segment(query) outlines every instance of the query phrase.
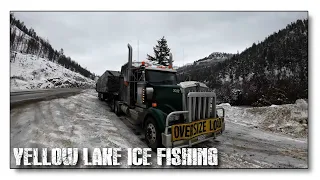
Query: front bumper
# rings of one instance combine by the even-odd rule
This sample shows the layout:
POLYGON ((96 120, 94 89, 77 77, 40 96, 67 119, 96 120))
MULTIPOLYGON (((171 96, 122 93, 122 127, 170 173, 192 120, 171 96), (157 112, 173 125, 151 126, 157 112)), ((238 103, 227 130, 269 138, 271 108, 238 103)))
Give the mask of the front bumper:
POLYGON ((169 122, 170 116, 178 114, 186 114, 189 112, 187 111, 178 111, 172 112, 167 116, 166 121, 166 125, 165 130, 162 134, 162 145, 168 148, 175 147, 183 148, 181 147, 192 147, 192 146, 202 142, 204 142, 215 138, 223 133, 225 129, 225 112, 223 108, 216 108, 218 109, 216 110, 221 109, 223 113, 222 117, 220 117, 222 120, 222 127, 220 131, 208 133, 204 135, 204 138, 199 139, 196 137, 192 139, 186 140, 172 141, 171 126, 169 126, 169 122))

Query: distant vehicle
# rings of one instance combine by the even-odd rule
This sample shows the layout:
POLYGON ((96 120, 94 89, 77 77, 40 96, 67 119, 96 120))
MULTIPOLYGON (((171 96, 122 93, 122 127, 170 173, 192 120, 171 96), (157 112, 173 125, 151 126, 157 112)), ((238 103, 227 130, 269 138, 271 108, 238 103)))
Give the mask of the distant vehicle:
POLYGON ((122 66, 121 72, 108 70, 97 80, 96 89, 100 100, 107 100, 111 106, 111 110, 117 115, 124 114, 128 116, 131 123, 136 125, 140 125, 143 127, 147 144, 150 148, 155 149, 162 146, 169 147, 188 147, 215 138, 223 132, 225 128, 224 118, 225 114, 223 108, 216 108, 216 96, 214 92, 209 91, 209 88, 203 83, 193 81, 189 81, 178 83, 177 81, 176 70, 172 68, 172 55, 170 53, 169 66, 158 66, 146 61, 142 62, 132 62, 132 46, 128 44, 129 51, 128 62, 122 66), (218 117, 217 110, 222 110, 222 116, 218 117))

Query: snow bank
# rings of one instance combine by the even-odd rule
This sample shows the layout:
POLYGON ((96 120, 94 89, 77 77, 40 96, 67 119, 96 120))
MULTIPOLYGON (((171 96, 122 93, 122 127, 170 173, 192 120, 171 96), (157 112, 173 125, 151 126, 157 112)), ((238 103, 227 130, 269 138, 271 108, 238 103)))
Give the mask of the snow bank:
POLYGON ((231 105, 228 103, 222 103, 217 106, 222 107, 226 109, 227 108, 231 108, 231 105))
POLYGON ((200 83, 198 84, 203 87, 208 87, 203 83, 195 81, 183 81, 185 82, 180 82, 179 84, 182 88, 193 87, 191 86, 196 86, 196 83, 200 83))
POLYGON ((306 137, 308 134, 308 103, 302 99, 298 99, 295 104, 275 105, 264 107, 234 107, 227 103, 221 104, 217 107, 223 107, 226 112, 226 121, 229 121, 251 127, 263 129, 269 131, 286 134, 296 137, 306 137))
POLYGON ((24 54, 17 52, 16 57, 11 59, 10 70, 10 77, 11 91, 16 91, 20 90, 33 89, 57 88, 70 87, 83 88, 94 87, 95 82, 94 81, 68 69, 56 63, 50 61, 44 58, 38 57, 36 55, 24 54))
POLYGON ((297 99, 299 100, 296 100, 295 104, 299 107, 304 110, 307 110, 308 108, 308 102, 307 104, 306 100, 302 99, 297 99))

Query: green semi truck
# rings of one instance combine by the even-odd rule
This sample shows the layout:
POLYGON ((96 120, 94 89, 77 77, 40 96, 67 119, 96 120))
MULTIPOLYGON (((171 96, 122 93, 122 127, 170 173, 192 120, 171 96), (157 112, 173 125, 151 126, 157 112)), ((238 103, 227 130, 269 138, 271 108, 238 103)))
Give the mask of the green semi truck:
POLYGON ((146 143, 150 148, 155 149, 159 147, 188 147, 208 140, 213 139, 222 134, 225 128, 225 120, 224 122, 225 113, 224 108, 216 108, 216 95, 203 83, 194 81, 178 82, 176 74, 176 70, 172 68, 172 54, 170 54, 169 62, 169 66, 156 66, 147 62, 132 62, 132 46, 128 44, 129 53, 128 56, 128 62, 122 66, 121 72, 108 70, 97 80, 96 89, 100 100, 106 100, 110 105, 113 112, 118 115, 125 114, 132 124, 141 126, 144 131, 146 143))

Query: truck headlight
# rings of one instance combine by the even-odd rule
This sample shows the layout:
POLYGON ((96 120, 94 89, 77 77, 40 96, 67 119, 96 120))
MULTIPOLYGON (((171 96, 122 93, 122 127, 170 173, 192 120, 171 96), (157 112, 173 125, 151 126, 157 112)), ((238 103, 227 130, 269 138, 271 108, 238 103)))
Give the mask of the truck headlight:
POLYGON ((179 114, 175 114, 171 116, 170 117, 170 121, 176 121, 180 119, 180 115, 179 114))

